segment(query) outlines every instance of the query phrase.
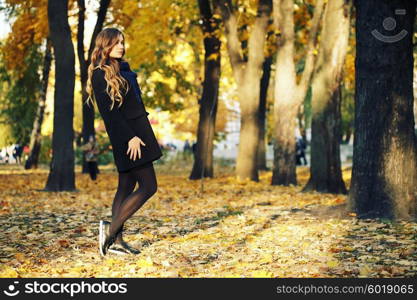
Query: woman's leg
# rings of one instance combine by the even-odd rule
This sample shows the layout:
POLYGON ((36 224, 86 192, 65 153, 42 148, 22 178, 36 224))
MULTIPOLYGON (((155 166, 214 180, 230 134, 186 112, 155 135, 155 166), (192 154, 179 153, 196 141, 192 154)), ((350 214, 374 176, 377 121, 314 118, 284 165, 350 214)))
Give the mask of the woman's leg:
MULTIPOLYGON (((118 214, 123 201, 132 193, 136 184, 136 180, 130 173, 124 172, 123 173, 119 173, 117 190, 113 201, 112 208, 112 219, 114 219, 118 214)), ((123 223, 122 225, 116 234, 117 234, 115 241, 115 243, 121 243, 122 241, 123 223)))
POLYGON ((93 180, 95 180, 94 175, 94 169, 93 171, 94 165, 93 165, 94 163, 90 161, 88 163, 87 161, 88 170, 90 177, 93 180))
POLYGON ((92 180, 96 180, 97 178, 97 162, 95 161, 93 161, 91 165, 92 173, 92 180))
POLYGON ((118 233, 120 229, 127 219, 131 217, 150 197, 156 193, 157 189, 157 182, 155 173, 154 168, 151 163, 150 165, 144 168, 135 168, 129 171, 126 175, 129 179, 129 182, 137 181, 139 184, 139 188, 124 199, 119 207, 115 211, 112 218, 112 222, 110 228, 110 236, 113 236, 118 233))

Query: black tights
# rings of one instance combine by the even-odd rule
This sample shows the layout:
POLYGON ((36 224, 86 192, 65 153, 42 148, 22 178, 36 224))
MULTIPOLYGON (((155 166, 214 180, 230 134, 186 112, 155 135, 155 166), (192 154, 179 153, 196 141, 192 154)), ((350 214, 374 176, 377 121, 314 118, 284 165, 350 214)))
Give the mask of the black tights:
POLYGON ((119 243, 122 242, 122 236, 123 226, 126 220, 132 216, 157 190, 157 182, 154 169, 152 162, 151 162, 141 166, 137 167, 126 172, 119 172, 119 178, 117 190, 112 207, 112 221, 110 229, 110 235, 112 236, 116 235, 115 239, 115 243, 119 243), (133 192, 137 182, 139 184, 139 188, 133 192))

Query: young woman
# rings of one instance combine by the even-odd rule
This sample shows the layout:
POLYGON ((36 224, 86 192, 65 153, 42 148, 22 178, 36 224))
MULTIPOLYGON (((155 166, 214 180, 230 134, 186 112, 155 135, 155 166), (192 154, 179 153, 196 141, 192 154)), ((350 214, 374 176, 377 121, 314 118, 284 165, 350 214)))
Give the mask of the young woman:
POLYGON ((145 109, 141 96, 141 92, 136 79, 136 73, 132 72, 127 62, 122 59, 125 53, 124 36, 122 32, 115 28, 105 28, 97 36, 88 71, 87 91, 89 95, 87 102, 93 102, 91 96, 94 96, 112 146, 113 155, 118 173, 118 185, 112 207, 112 219, 111 223, 101 220, 99 228, 99 249, 102 256, 109 252, 124 254, 139 254, 138 250, 133 248, 122 240, 123 225, 157 190, 157 183, 153 163, 163 155, 147 116, 149 114, 145 109), (135 184, 139 183, 139 188, 134 192, 135 184))

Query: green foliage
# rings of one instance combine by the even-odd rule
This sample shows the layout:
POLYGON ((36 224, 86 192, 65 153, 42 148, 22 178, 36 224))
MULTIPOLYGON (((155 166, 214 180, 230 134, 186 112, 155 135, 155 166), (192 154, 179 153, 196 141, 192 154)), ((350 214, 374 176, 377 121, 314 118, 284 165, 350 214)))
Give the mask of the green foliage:
POLYGON ((303 56, 303 58, 299 60, 296 64, 295 69, 296 67, 296 73, 297 75, 302 74, 303 70, 304 72, 305 64, 305 59, 303 56))
POLYGON ((170 55, 165 51, 160 49, 156 53, 157 56, 161 58, 154 63, 141 63, 139 70, 132 70, 139 74, 142 73, 144 78, 149 78, 156 69, 162 77, 175 79, 176 83, 174 90, 166 82, 155 82, 152 96, 150 98, 146 92, 146 87, 142 90, 142 98, 151 108, 152 106, 159 107, 163 110, 178 111, 184 109, 184 104, 180 102, 176 102, 172 100, 172 94, 177 93, 183 97, 186 98, 195 93, 197 88, 193 83, 186 80, 187 71, 180 65, 169 66, 162 57, 165 55, 170 55))
POLYGON ((167 160, 167 158, 169 155, 169 150, 165 148, 161 149, 163 155, 162 156, 159 160, 153 162, 156 164, 165 164, 167 160))
POLYGON ((0 138, 1 136, 0 143, 0 148, 2 148, 10 145, 13 144, 13 139, 11 133, 11 127, 4 124, 0 124, 0 138))
POLYGON ((307 91, 306 96, 304 100, 304 112, 305 128, 311 128, 312 114, 312 86, 310 85, 307 91))
POLYGON ((350 89, 347 89, 343 84, 342 87, 342 91, 341 112, 341 128, 342 136, 346 135, 347 131, 353 132, 354 126, 354 90, 350 89))
POLYGON ((51 160, 52 139, 50 136, 49 136, 42 136, 41 139, 41 149, 39 155, 39 164, 49 164, 51 160))
POLYGON ((21 73, 6 72, 3 61, 0 62, 1 66, 0 72, 2 79, 6 79, 7 85, 2 82, 2 95, 0 99, 2 109, 0 112, 0 116, 2 123, 10 125, 11 132, 10 133, 13 140, 20 143, 25 144, 29 143, 31 131, 36 113, 41 85, 38 70, 42 62, 42 55, 38 45, 35 44, 30 47, 30 51, 25 59, 25 64, 28 67, 21 73))

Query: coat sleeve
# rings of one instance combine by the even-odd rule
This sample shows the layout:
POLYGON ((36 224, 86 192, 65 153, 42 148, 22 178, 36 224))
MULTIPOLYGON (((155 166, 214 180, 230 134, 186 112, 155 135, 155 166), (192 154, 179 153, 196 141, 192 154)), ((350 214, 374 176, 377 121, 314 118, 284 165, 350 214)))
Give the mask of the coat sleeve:
POLYGON ((134 132, 129 126, 123 115, 117 106, 118 106, 118 103, 115 103, 112 110, 110 110, 111 105, 112 101, 106 90, 107 83, 104 77, 104 71, 97 69, 93 71, 92 80, 92 85, 95 98, 100 112, 102 117, 106 124, 108 124, 110 130, 113 134, 117 135, 122 138, 124 142, 128 142, 131 139, 137 135, 134 132))

